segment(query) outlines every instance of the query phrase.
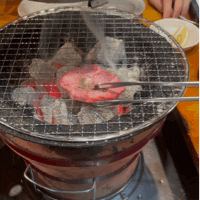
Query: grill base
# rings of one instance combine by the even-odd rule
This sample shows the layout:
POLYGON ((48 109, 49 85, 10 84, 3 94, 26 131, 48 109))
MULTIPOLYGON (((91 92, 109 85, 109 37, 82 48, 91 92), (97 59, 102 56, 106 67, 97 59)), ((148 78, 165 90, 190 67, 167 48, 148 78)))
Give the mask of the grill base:
MULTIPOLYGON (((157 190, 152 176, 150 172, 146 167, 144 161, 144 157, 142 153, 141 153, 136 169, 127 183, 126 183, 119 189, 110 195, 107 196, 103 198, 98 199, 101 200, 128 200, 140 198, 143 199, 142 191, 144 187, 148 191, 145 195, 146 198, 147 196, 149 200, 153 199, 157 199, 157 190), (145 183, 145 181, 143 181, 148 179, 151 183, 152 184, 148 184, 148 182, 145 183), (142 182, 146 184, 141 184, 142 182), (152 195, 152 198, 149 198, 149 197, 151 197, 152 195)), ((41 193, 46 200, 62 200, 52 195, 48 194, 41 190, 37 188, 36 191, 37 192, 41 193)))
MULTIPOLYGON (((26 151, 18 149, 17 145, 18 141, 22 147, 22 144, 26 144, 27 148, 28 141, 22 141, 16 138, 5 139, 8 135, 1 134, 4 138, 7 145, 21 156, 25 158, 25 160, 39 170, 47 174, 45 175, 33 171, 34 176, 36 176, 35 181, 41 185, 58 190, 70 191, 72 187, 74 191, 78 191, 87 190, 92 187, 91 178, 97 178, 97 186, 96 197, 101 198, 114 192, 130 179, 131 175, 134 171, 136 166, 137 166, 138 154, 144 147, 149 142, 159 133, 162 127, 163 121, 160 122, 150 129, 138 135, 139 138, 132 138, 129 149, 126 148, 129 144, 128 140, 118 143, 114 143, 109 146, 104 146, 102 150, 97 147, 98 151, 101 150, 98 154, 92 156, 92 149, 88 149, 84 154, 83 149, 74 149, 77 151, 82 151, 82 153, 73 153, 69 154, 72 148, 58 148, 49 147, 45 155, 39 159, 34 160, 36 153, 34 148, 32 152, 28 157, 27 154, 28 148, 25 149, 26 151), (73 160, 70 161, 66 154, 73 155, 73 160), (85 183, 77 182, 78 180, 83 179, 89 181, 85 183), (53 178, 52 175, 55 177, 61 177, 63 180, 53 178), (47 156, 50 162, 45 164, 47 156), (57 164, 53 165, 52 160, 55 160, 57 164), (67 160, 61 159, 63 154, 67 160), (98 158, 97 163, 93 158, 98 158), (60 161, 65 161, 66 166, 60 161), (104 176, 108 176, 108 179, 104 179, 104 176), (111 159, 115 158, 114 163, 111 159), (136 155, 136 159, 132 160, 136 155), (86 165, 90 162, 90 166, 86 165), (76 183, 72 180, 76 179, 76 183), (122 148, 122 153, 119 152, 122 148), (110 156, 107 155, 110 151, 110 156), (70 162, 72 166, 69 166, 70 162), (78 164, 82 164, 79 167, 78 164), (55 151, 57 149, 57 154, 55 151), (116 152, 117 148, 118 152, 116 152)), ((61 198, 81 199, 84 194, 76 194, 64 195, 66 194, 52 193, 61 198)), ((84 193, 85 199, 92 199, 92 194, 84 193)), ((39 145, 41 147, 40 154, 45 152, 45 146, 39 145)), ((33 144, 32 148, 38 146, 38 144, 30 143, 29 147, 33 144)))

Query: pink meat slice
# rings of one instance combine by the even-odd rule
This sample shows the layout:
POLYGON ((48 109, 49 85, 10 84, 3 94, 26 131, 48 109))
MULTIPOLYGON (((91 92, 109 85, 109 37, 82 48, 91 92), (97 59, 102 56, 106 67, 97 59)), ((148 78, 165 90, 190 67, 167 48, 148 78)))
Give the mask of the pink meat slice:
POLYGON ((86 66, 78 67, 69 71, 63 75, 59 81, 60 86, 67 91, 67 92, 73 100, 81 101, 83 102, 92 103, 96 101, 114 100, 117 99, 120 95, 120 94, 124 92, 126 88, 124 87, 115 88, 111 88, 107 90, 101 91, 103 90, 94 90, 94 85, 98 83, 120 82, 123 82, 114 75, 93 64, 91 64, 86 66))

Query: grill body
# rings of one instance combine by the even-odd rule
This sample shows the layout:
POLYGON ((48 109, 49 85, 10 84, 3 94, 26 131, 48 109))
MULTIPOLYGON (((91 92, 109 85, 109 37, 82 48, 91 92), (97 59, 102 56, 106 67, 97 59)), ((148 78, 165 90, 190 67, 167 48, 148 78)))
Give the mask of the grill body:
MULTIPOLYGON (((1 132, 0 135, 7 145, 14 151, 25 159, 27 163, 31 164, 33 168, 33 172, 36 182, 49 188, 53 189, 69 191, 72 190, 85 190, 92 187, 92 179, 97 178, 96 198, 101 198, 114 192, 120 188, 123 184, 127 182, 133 173, 137 164, 139 153, 145 146, 149 142, 160 132, 165 119, 163 119, 148 129, 126 140, 111 143, 103 146, 85 147, 80 148, 64 147, 59 147, 43 145, 28 141, 23 140, 5 133, 1 132)), ((64 194, 54 193, 54 196, 71 199, 88 199, 92 198, 92 192, 88 193, 82 194, 64 194)))
MULTIPOLYGON (((26 68, 35 57, 46 60, 50 59, 66 41, 73 42, 77 48, 86 54, 96 45, 97 40, 88 29, 80 14, 75 8, 67 8, 53 9, 23 17, 0 29, 0 35, 2 39, 2 45, 0 42, 0 64, 1 68, 0 79, 0 131, 0 136, 10 148, 25 159, 26 163, 31 165, 35 183, 42 185, 51 189, 63 191, 82 191, 92 188, 93 180, 96 179, 96 191, 95 198, 101 198, 109 195, 118 190, 128 181, 136 169, 139 153, 160 131, 167 114, 176 106, 176 102, 162 104, 156 103, 132 105, 131 112, 104 122, 84 125, 78 124, 71 125, 53 124, 44 123, 34 118, 34 111, 32 106, 20 106, 14 103, 10 97, 14 89, 27 79, 26 68)), ((176 51, 166 39, 149 28, 152 23, 146 20, 123 12, 118 14, 108 11, 101 13, 92 10, 93 15, 105 20, 105 36, 122 39, 126 48, 127 63, 130 67, 136 60, 141 72, 139 80, 144 81, 188 81, 189 71, 187 59, 183 51, 173 37, 157 26, 155 30, 162 33, 176 45, 176 51)), ((141 91, 137 92, 133 98, 140 99, 160 97, 170 97, 182 96, 185 91, 185 87, 164 87, 144 86, 141 91)), ((74 199, 92 199, 93 191, 86 193, 69 194, 60 192, 51 192, 56 198, 74 199)), ((70 104, 73 105, 73 99, 70 104)))

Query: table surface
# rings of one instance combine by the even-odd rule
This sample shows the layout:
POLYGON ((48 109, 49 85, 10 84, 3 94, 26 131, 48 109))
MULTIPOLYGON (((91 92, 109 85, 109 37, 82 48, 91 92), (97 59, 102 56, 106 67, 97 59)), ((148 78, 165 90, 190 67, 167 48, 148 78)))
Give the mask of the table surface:
MULTIPOLYGON (((197 154, 199 155, 199 102, 182 102, 177 105, 177 107, 181 115, 185 120, 188 127, 188 134, 193 144, 197 154)), ((17 10, 17 9, 19 5, 22 0, 14 0, 12 1, 0 0, 0 27, 19 17, 17 10)), ((189 62, 190 70, 190 81, 198 81, 199 59, 199 45, 196 45, 194 48, 187 52, 186 53, 189 62)), ((146 5, 146 9, 143 13, 143 17, 153 22, 162 18, 162 14, 157 11, 150 5, 149 6, 148 0, 145 0, 146 5)), ((188 88, 184 96, 199 96, 199 88, 197 87, 192 87, 188 88)))

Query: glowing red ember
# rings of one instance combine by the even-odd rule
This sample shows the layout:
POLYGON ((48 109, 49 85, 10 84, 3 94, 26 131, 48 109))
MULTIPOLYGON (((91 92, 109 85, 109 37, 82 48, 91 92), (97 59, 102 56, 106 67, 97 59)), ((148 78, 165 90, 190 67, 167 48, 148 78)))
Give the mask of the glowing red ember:
POLYGON ((34 89, 36 91, 37 88, 36 83, 32 80, 28 80, 21 83, 22 88, 23 87, 30 87, 34 89))
POLYGON ((61 98, 61 94, 60 90, 57 86, 55 82, 56 81, 52 81, 54 82, 48 83, 43 82, 43 85, 46 90, 48 93, 48 95, 56 98, 61 98))
POLYGON ((63 66, 63 65, 53 62, 51 65, 53 66, 58 70, 62 68, 63 66))
POLYGON ((130 107, 119 106, 118 104, 117 108, 118 106, 118 111, 120 115, 123 115, 128 113, 129 111, 130 113, 130 107))

